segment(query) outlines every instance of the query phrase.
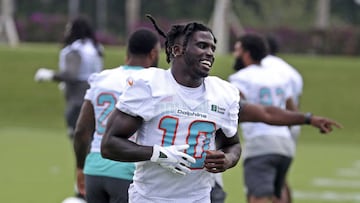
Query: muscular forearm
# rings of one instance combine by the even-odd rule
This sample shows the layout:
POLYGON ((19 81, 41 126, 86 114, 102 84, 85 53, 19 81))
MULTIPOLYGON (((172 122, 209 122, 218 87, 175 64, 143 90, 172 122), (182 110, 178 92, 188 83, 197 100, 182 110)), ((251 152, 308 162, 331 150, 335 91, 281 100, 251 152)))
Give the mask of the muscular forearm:
POLYGON ((228 163, 226 165, 227 168, 231 168, 235 166, 238 162, 240 158, 241 154, 241 146, 239 142, 238 144, 232 145, 221 150, 225 153, 226 159, 227 161, 228 159, 228 163))
POLYGON ((305 114, 297 112, 290 111, 284 110, 280 108, 271 106, 266 106, 254 104, 246 103, 248 104, 243 105, 241 110, 239 114, 239 121, 242 122, 262 122, 273 125, 300 125, 305 124, 305 114))
POLYGON ((128 162, 133 162, 150 160, 150 159, 152 155, 153 147, 149 146, 141 146, 137 144, 126 139, 113 136, 106 136, 106 138, 104 137, 102 141, 101 148, 101 153, 103 157, 109 159, 117 161, 128 162))
POLYGON ((270 107, 265 107, 266 113, 266 118, 265 123, 273 125, 299 125, 306 124, 305 121, 306 121, 306 117, 304 113, 297 112, 285 110, 276 107, 268 106, 270 107))
POLYGON ((89 100, 85 100, 82 106, 82 108, 80 112, 76 126, 74 136, 74 148, 76 159, 76 164, 78 169, 83 169, 85 160, 88 153, 89 148, 91 141, 93 138, 93 134, 95 130, 95 126, 94 109, 92 104, 89 100))
POLYGON ((88 148, 90 144, 91 140, 92 139, 85 139, 81 137, 80 136, 75 134, 74 141, 74 148, 76 159, 76 164, 77 168, 82 169, 83 169, 86 157, 88 153, 88 148))
POLYGON ((77 82, 81 81, 77 79, 76 75, 71 74, 67 72, 57 72, 59 73, 55 73, 54 77, 53 75, 53 80, 59 82, 77 82))
POLYGON ((101 153, 103 157, 114 160, 118 161, 129 162, 134 162, 141 161, 150 160, 153 150, 152 146, 142 146, 128 140, 128 138, 134 134, 140 127, 142 123, 142 119, 130 116, 116 109, 110 116, 108 120, 107 127, 106 131, 103 137, 101 145, 101 153))

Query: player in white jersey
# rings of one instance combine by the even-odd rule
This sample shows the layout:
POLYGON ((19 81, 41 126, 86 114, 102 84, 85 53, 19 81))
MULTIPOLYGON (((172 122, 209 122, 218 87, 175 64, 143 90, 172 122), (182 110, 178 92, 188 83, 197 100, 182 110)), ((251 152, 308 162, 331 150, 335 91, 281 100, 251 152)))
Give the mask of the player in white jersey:
MULTIPOLYGON (((88 20, 82 17, 79 17, 74 19, 66 25, 64 36, 64 46, 59 55, 59 71, 43 68, 38 69, 34 77, 36 82, 51 81, 60 82, 59 87, 64 90, 65 106, 65 119, 69 137, 72 141, 73 139, 76 122, 79 115, 86 91, 89 87, 87 80, 92 73, 101 72, 103 64, 103 53, 102 46, 96 41, 95 33, 88 20)), ((83 197, 75 191, 77 196, 83 197)))
POLYGON ((66 122, 67 124, 69 137, 72 139, 76 123, 81 107, 86 90, 89 88, 87 81, 89 77, 92 73, 101 72, 103 64, 103 51, 101 46, 96 40, 94 31, 87 19, 79 17, 67 24, 65 32, 64 47, 60 52, 59 59, 59 71, 57 72, 51 69, 43 68, 38 69, 35 75, 35 80, 39 82, 46 81, 52 81, 61 82, 64 90, 64 95, 66 103, 65 116, 66 122))
POLYGON ((137 74, 141 69, 153 66, 157 66, 160 49, 160 43, 158 38, 152 31, 145 29, 140 29, 131 34, 128 43, 126 64, 117 68, 102 71, 101 73, 93 74, 89 79, 90 89, 88 89, 85 98, 75 131, 74 144, 74 148, 76 156, 77 169, 78 187, 84 195, 86 190, 86 199, 88 203, 94 203, 98 202, 107 203, 123 203, 128 202, 128 190, 129 186, 132 181, 135 168, 135 164, 128 162, 118 162, 102 158, 100 152, 100 146, 101 142, 109 115, 115 108, 118 98, 124 90, 127 84, 127 78, 132 74, 137 74), (90 153, 88 150, 91 141, 90 153))
MULTIPOLYGON (((303 88, 303 79, 300 73, 292 66, 281 58, 277 56, 276 55, 278 51, 278 44, 275 38, 274 37, 269 35, 266 38, 269 50, 269 54, 260 62, 263 66, 271 68, 274 71, 280 74, 284 79, 285 80, 289 80, 292 91, 292 98, 295 104, 297 109, 299 109, 300 105, 300 98, 302 94, 303 88)), ((292 126, 290 130, 295 140, 297 140, 298 136, 300 132, 300 126, 292 126)))
MULTIPOLYGON (((285 177, 295 151, 295 143, 291 136, 288 127, 272 126, 262 123, 241 123, 245 143, 244 148, 244 177, 247 190, 248 199, 249 203, 264 202, 268 199, 276 198, 280 198, 281 190, 283 186, 285 177)), ((247 102, 269 106, 276 106, 283 109, 295 109, 292 99, 292 89, 290 88, 289 81, 285 81, 280 74, 268 68, 264 68, 260 63, 263 58, 267 55, 266 45, 262 37, 254 34, 248 34, 239 38, 235 45, 235 49, 238 53, 238 57, 243 61, 245 68, 237 72, 229 77, 230 82, 236 86, 240 91, 241 95, 247 102)))
POLYGON ((211 173, 222 172, 234 166, 239 160, 241 150, 237 130, 239 103, 240 98, 237 89, 227 82, 215 77, 207 77, 214 61, 215 39, 210 29, 200 23, 189 23, 185 25, 173 25, 168 34, 161 33, 166 39, 166 47, 167 59, 172 64, 169 70, 156 69, 152 68, 144 70, 128 79, 129 86, 120 97, 115 110, 111 115, 108 122, 107 129, 102 141, 101 154, 107 158, 122 161, 137 162, 134 181, 129 190, 129 196, 130 202, 187 202, 210 203, 211 173), (136 144, 126 139, 137 130, 138 134, 136 144), (215 135, 218 139, 220 150, 215 150, 215 135))
MULTIPOLYGON (((298 111, 300 107, 300 98, 302 94, 303 88, 303 79, 300 73, 293 67, 288 63, 281 58, 276 55, 279 49, 278 43, 275 37, 271 35, 267 35, 266 38, 269 50, 269 54, 261 61, 261 64, 266 67, 269 68, 278 73, 282 76, 284 80, 289 80, 292 91, 292 98, 296 106, 298 111)), ((285 185, 283 190, 281 199, 287 203, 291 203, 292 202, 290 186, 286 180, 285 185)), ((296 142, 300 133, 300 125, 290 126, 290 130, 292 137, 296 142)))

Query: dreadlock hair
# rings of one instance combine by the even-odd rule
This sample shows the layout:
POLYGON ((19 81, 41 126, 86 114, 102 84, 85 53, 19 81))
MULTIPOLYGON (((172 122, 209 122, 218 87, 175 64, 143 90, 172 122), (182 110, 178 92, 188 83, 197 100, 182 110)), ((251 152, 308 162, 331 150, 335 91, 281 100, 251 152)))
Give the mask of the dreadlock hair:
POLYGON ((87 18, 83 16, 79 16, 71 21, 70 24, 71 26, 69 35, 65 37, 64 42, 64 47, 71 44, 75 41, 79 39, 84 39, 89 38, 97 49, 99 56, 103 56, 102 48, 100 47, 98 42, 95 36, 95 33, 92 26, 87 18))
POLYGON ((180 37, 184 36, 184 41, 183 39, 182 45, 185 49, 189 40, 195 32, 200 31, 205 31, 209 32, 213 35, 215 44, 217 41, 211 29, 204 25, 200 23, 195 22, 191 22, 183 25, 178 24, 176 25, 172 25, 170 29, 166 34, 160 29, 155 20, 152 16, 148 14, 146 17, 149 18, 156 30, 160 35, 166 39, 165 43, 166 61, 169 63, 175 57, 172 51, 173 46, 175 45, 177 41, 180 37))

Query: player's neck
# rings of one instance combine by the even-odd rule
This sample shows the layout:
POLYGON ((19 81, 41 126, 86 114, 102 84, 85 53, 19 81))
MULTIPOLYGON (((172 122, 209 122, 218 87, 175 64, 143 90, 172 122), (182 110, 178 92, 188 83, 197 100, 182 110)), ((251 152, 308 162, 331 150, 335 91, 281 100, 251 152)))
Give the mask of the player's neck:
POLYGON ((151 66, 149 62, 145 58, 141 58, 131 57, 133 58, 129 58, 127 61, 126 65, 131 66, 140 66, 146 68, 150 66, 151 66))
POLYGON ((172 67, 171 69, 171 73, 177 83, 183 86, 193 88, 199 87, 204 82, 204 78, 196 78, 192 77, 187 73, 181 72, 185 70, 182 70, 178 68, 172 67))

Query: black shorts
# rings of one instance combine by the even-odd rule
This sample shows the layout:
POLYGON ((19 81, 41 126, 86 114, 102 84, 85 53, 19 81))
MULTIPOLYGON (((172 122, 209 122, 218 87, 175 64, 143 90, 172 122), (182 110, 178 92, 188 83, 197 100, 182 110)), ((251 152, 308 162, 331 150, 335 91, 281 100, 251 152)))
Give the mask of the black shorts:
POLYGON ((128 203, 128 190, 129 186, 133 181, 123 179, 101 176, 85 175, 86 199, 87 203, 98 203, 102 202, 113 203, 128 203))
POLYGON ((244 176, 245 184, 247 191, 247 196, 264 197, 270 197, 275 196, 280 198, 282 188, 284 184, 285 179, 292 160, 292 158, 280 155, 273 154, 269 155, 264 155, 248 158, 244 162, 244 176))
POLYGON ((216 182, 214 183, 216 184, 212 187, 210 196, 211 198, 211 203, 224 203, 224 201, 225 203, 226 193, 220 185, 216 182))
POLYGON ((73 139, 74 133, 73 135, 76 125, 76 123, 80 113, 82 105, 81 104, 79 105, 70 105, 66 106, 65 113, 65 117, 68 130, 69 137, 72 139, 73 139))

